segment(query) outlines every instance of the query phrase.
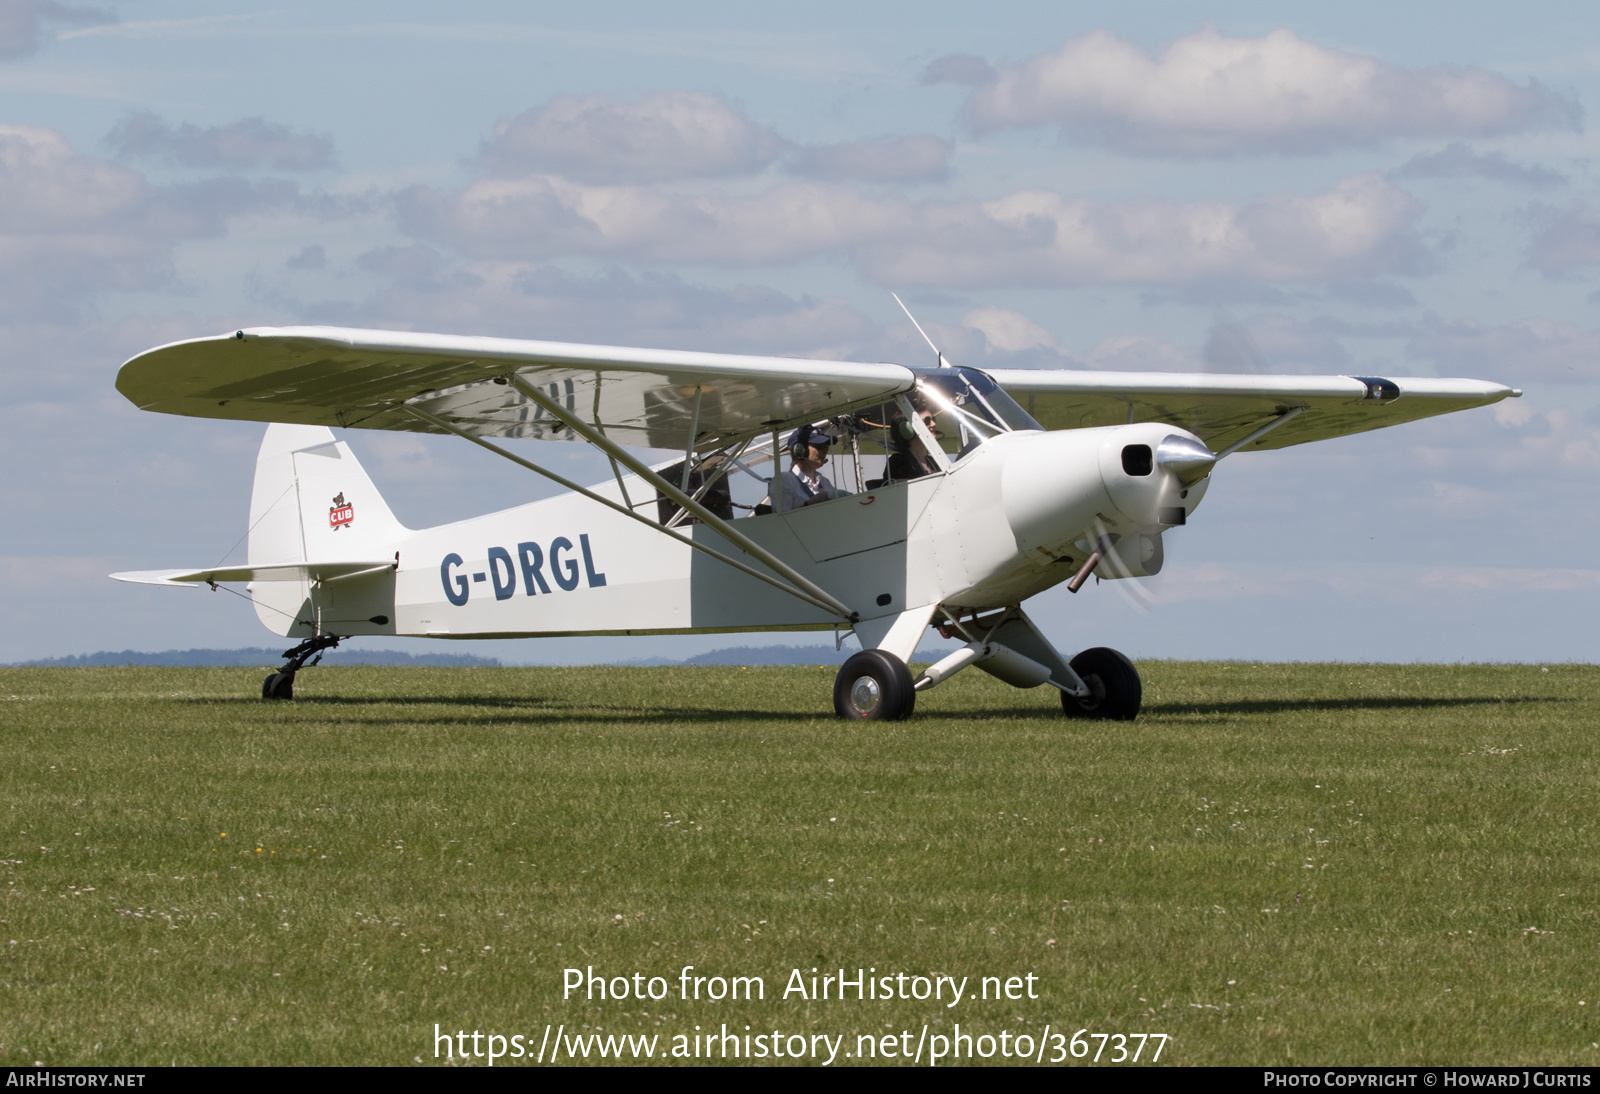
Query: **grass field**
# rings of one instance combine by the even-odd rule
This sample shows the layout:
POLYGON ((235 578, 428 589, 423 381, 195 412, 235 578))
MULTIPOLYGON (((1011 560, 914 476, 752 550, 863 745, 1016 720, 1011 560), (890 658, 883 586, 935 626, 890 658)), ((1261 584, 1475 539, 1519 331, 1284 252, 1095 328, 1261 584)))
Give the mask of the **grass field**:
POLYGON ((973 671, 924 696, 909 723, 850 727, 830 716, 831 669, 314 669, 300 675, 294 704, 259 702, 260 671, 237 669, 0 669, 0 878, 0 1063, 434 1063, 433 1027, 540 1036, 547 1022, 583 1032, 677 1035, 701 1027, 847 1035, 839 1064, 861 1034, 1026 1032, 1168 1033, 1160 1064, 1600 1063, 1600 835, 1596 810, 1600 667, 1247 665, 1146 662, 1144 712, 1135 724, 1066 721, 1050 692, 1019 692, 973 671), (764 977, 765 1002, 562 1000, 562 969, 589 965, 608 976, 702 974, 764 977), (780 999, 792 968, 969 976, 962 1003, 780 999), (976 1000, 980 976, 1032 975, 1038 1000, 976 1000))

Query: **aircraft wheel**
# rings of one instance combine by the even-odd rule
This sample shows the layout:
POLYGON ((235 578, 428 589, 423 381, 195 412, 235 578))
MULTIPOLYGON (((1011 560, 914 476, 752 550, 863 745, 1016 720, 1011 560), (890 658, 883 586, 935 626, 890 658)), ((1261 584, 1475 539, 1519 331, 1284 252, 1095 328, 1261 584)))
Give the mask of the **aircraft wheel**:
POLYGON ((1136 718, 1142 702, 1142 686, 1137 670, 1128 658, 1116 650, 1100 647, 1083 651, 1070 661, 1070 666, 1092 691, 1089 697, 1081 698, 1062 692, 1061 697, 1066 716, 1092 719, 1131 721, 1136 718))
POLYGON ((851 656, 841 668, 834 685, 834 701, 836 713, 847 720, 900 720, 910 716, 914 708, 916 694, 909 668, 893 654, 874 649, 861 651, 851 656))
POLYGON ((262 698, 266 700, 289 700, 293 698, 293 687, 294 675, 290 673, 275 672, 266 678, 262 687, 262 698))

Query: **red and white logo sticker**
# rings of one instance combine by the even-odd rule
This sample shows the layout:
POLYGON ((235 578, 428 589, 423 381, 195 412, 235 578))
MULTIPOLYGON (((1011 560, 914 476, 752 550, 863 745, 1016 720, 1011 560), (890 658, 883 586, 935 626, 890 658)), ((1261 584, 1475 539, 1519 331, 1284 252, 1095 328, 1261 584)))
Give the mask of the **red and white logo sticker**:
POLYGON ((353 504, 347 502, 342 491, 332 499, 333 503, 329 511, 329 522, 331 530, 337 530, 353 523, 354 513, 353 504))

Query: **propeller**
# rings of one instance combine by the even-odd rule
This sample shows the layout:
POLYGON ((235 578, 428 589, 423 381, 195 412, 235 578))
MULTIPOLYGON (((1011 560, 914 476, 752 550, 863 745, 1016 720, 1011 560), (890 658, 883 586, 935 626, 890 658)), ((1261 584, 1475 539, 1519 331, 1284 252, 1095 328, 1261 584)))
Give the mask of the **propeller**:
POLYGON ((1247 325, 1225 310, 1218 310, 1201 355, 1201 372, 1206 373, 1266 373, 1271 371, 1265 355, 1247 325))

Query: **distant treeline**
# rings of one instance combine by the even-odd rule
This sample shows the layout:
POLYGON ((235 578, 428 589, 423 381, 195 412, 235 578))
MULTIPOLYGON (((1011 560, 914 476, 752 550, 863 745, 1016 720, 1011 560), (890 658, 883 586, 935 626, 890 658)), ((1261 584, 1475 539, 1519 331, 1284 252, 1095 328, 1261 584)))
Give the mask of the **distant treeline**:
MULTIPOLYGON (((104 651, 90 654, 19 662, 6 667, 90 667, 123 666, 208 667, 275 666, 283 661, 281 648, 245 648, 228 650, 218 649, 171 650, 153 653, 128 650, 118 652, 104 651)), ((423 666, 456 667, 501 667, 500 660, 467 654, 409 653, 390 651, 343 651, 333 650, 324 655, 323 664, 332 665, 423 666)))
POLYGON ((794 646, 785 645, 755 647, 743 646, 712 650, 681 660, 657 656, 620 662, 625 667, 721 666, 804 666, 840 664, 856 651, 856 646, 850 645, 839 651, 830 646, 794 646))
MULTIPOLYGON (((860 648, 853 642, 836 651, 832 646, 788 646, 736 647, 713 650, 680 661, 659 657, 626 662, 631 666, 787 666, 840 665, 860 648)), ((919 650, 912 658, 916 661, 936 661, 950 650, 931 650, 919 650)))
MULTIPOLYGON (((167 650, 162 652, 110 651, 13 663, 2 667, 105 667, 128 666, 198 667, 269 667, 282 663, 282 649, 275 648, 167 650)), ((857 650, 854 642, 837 651, 831 645, 736 647, 713 650, 681 660, 659 657, 627 661, 622 664, 637 667, 674 666, 772 666, 839 665, 857 650)), ((349 665, 441 667, 503 667, 501 660, 468 654, 421 653, 415 654, 393 651, 332 650, 324 656, 323 665, 349 665)), ((914 660, 937 660, 945 651, 919 651, 914 660)))
POLYGON ((745 665, 752 666, 774 666, 840 664, 856 651, 853 645, 837 651, 830 646, 791 646, 737 647, 714 650, 686 659, 681 663, 686 665, 717 666, 745 665))

